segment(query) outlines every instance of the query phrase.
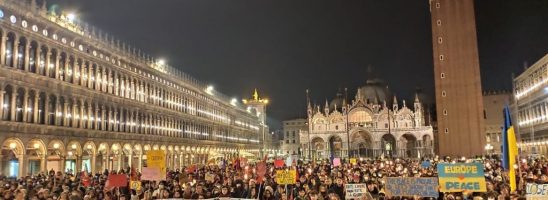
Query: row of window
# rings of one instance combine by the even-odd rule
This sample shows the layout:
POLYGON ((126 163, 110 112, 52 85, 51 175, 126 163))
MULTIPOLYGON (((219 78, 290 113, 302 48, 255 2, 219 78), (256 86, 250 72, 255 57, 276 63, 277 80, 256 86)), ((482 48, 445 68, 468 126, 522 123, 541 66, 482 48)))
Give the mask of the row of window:
POLYGON ((82 59, 43 45, 39 45, 37 41, 30 41, 24 37, 18 38, 16 34, 9 32, 5 44, 5 49, 2 49, 2 63, 7 66, 45 76, 84 87, 92 90, 159 106, 176 111, 185 113, 227 124, 235 125, 253 130, 258 130, 258 126, 253 126, 250 121, 244 120, 237 120, 241 123, 236 123, 235 116, 229 115, 225 109, 212 108, 211 104, 205 101, 191 97, 189 97, 191 90, 178 90, 187 92, 185 95, 180 92, 172 91, 140 79, 140 77, 128 76, 121 72, 99 64, 94 62, 82 59))
POLYGON ((163 116, 152 113, 139 112, 131 108, 120 106, 116 106, 100 103, 94 104, 84 100, 79 100, 75 98, 69 98, 23 88, 17 88, 11 85, 6 85, 1 94, 3 104, 0 108, 1 119, 5 121, 10 121, 31 123, 103 131, 133 133, 205 140, 212 140, 234 142, 243 142, 256 143, 259 141, 248 139, 249 137, 237 131, 230 131, 226 128, 222 127, 213 128, 211 124, 202 124, 194 121, 177 119, 163 116))
POLYGON ((521 126, 527 126, 534 125, 547 122, 548 120, 548 102, 541 102, 536 104, 528 105, 524 106, 524 107, 519 109, 518 114, 518 125, 521 126))

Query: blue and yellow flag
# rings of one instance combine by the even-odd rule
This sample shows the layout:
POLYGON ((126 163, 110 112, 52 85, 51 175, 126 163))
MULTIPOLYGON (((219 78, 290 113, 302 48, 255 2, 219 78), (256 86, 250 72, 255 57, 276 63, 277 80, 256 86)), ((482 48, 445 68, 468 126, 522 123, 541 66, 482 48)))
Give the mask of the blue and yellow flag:
POLYGON ((511 120, 510 111, 507 104, 504 109, 504 127, 502 133, 502 137, 503 141, 502 145, 503 155, 502 154, 503 160, 503 165, 504 169, 508 171, 508 174, 510 183, 510 187, 512 192, 516 190, 516 174, 514 166, 516 165, 516 158, 518 154, 517 143, 516 138, 512 124, 511 120))

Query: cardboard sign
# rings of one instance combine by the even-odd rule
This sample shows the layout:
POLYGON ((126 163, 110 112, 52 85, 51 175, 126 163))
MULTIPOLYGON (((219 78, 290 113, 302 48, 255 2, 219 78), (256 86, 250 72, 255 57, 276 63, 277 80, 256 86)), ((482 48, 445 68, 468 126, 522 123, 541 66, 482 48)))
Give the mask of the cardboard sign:
POLYGON ((334 158, 333 161, 333 166, 336 167, 341 165, 341 163, 340 158, 334 158))
POLYGON ((350 164, 354 165, 357 164, 357 159, 355 158, 350 158, 349 160, 350 164))
POLYGON ((548 184, 543 184, 527 183, 526 186, 526 199, 537 200, 539 200, 544 199, 542 200, 548 199, 548 184))
POLYGON ((360 199, 365 196, 368 192, 366 184, 345 184, 345 188, 346 194, 345 199, 360 199))
POLYGON ((205 180, 207 181, 214 182, 215 176, 214 174, 210 173, 206 173, 205 176, 205 180))
POLYGON ((486 192, 486 186, 483 167, 482 163, 457 163, 453 164, 447 163, 439 163, 437 167, 440 187, 440 192, 460 192, 464 191, 475 192, 486 192))
POLYGON ((408 196, 431 197, 438 198, 439 194, 438 189, 438 178, 425 178, 403 177, 386 177, 385 180, 385 191, 387 196, 408 196))
POLYGON ((114 187, 126 187, 127 185, 127 176, 124 174, 112 174, 108 176, 108 178, 109 186, 114 187))
POLYGON ((284 166, 284 161, 282 160, 276 160, 274 161, 274 165, 276 168, 280 168, 284 166))
POLYGON ((141 190, 141 181, 130 181, 130 189, 133 189, 137 191, 141 190))
POLYGON ((147 158, 147 167, 150 168, 156 168, 160 170, 160 178, 162 179, 156 179, 159 180, 165 180, 166 178, 166 168, 165 164, 166 164, 165 156, 165 152, 161 150, 150 150, 146 152, 147 158))
POLYGON ((296 170, 292 169, 294 170, 277 170, 275 179, 278 184, 295 184, 296 182, 296 174, 297 176, 296 170))
POLYGON ((141 179, 144 180, 155 180, 160 181, 158 180, 163 180, 162 178, 160 169, 156 168, 144 167, 142 169, 141 179))
POLYGON ((431 165, 430 161, 424 161, 421 163, 421 167, 424 168, 429 168, 431 165))

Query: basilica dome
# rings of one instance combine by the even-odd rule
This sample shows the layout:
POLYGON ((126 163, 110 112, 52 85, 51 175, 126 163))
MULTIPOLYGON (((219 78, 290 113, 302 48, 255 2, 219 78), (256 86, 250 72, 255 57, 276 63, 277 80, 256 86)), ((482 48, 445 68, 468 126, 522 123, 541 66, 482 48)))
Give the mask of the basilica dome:
POLYGON ((387 84, 381 79, 369 79, 371 80, 367 80, 365 85, 359 88, 358 89, 359 93, 365 102, 369 103, 376 103, 381 104, 385 101, 390 104, 392 96, 387 84))

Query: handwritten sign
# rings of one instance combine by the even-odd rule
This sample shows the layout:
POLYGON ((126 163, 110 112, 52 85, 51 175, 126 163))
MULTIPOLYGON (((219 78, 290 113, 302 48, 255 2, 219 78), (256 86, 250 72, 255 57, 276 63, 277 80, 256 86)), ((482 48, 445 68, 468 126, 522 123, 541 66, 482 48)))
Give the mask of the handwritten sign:
POLYGON ((439 178, 440 192, 460 192, 464 191, 477 192, 486 192, 486 186, 483 168, 483 165, 480 163, 458 163, 454 164, 446 163, 440 163, 437 167, 439 178))
POLYGON ((541 184, 527 183, 526 186, 526 199, 536 200, 547 199, 548 199, 548 184, 541 184))
POLYGON ((276 168, 280 168, 284 166, 284 161, 279 159, 274 161, 274 165, 276 168))
POLYGON ((336 167, 341 165, 341 161, 340 158, 334 158, 333 161, 333 166, 336 167))
POLYGON ((366 184, 345 184, 345 188, 346 194, 345 199, 359 199, 365 196, 367 193, 368 192, 366 184))
POLYGON ((166 168, 165 163, 166 165, 165 156, 165 152, 161 150, 150 150, 146 152, 147 158, 147 167, 150 168, 155 168, 159 169, 160 173, 160 180, 165 180, 166 178, 166 168))
POLYGON ((141 179, 144 180, 163 180, 161 176, 161 172, 160 169, 156 168, 147 167, 143 167, 142 170, 141 179))
POLYGON ((354 165, 357 164, 357 159, 355 158, 350 158, 349 160, 350 164, 354 165))
POLYGON ((429 168, 431 165, 430 161, 426 161, 428 160, 424 161, 421 163, 421 167, 424 168, 429 168))
POLYGON ((137 191, 141 190, 141 181, 130 181, 130 189, 133 189, 137 191))
POLYGON ((205 176, 205 180, 207 181, 214 182, 215 176, 214 174, 210 173, 206 173, 205 176))
POLYGON ((433 197, 437 198, 439 196, 438 189, 438 178, 424 178, 402 177, 386 177, 385 180, 385 191, 387 196, 410 196, 429 197, 433 197))
POLYGON ((294 170, 277 170, 275 179, 278 184, 295 184, 296 182, 296 170, 292 169, 294 170))

